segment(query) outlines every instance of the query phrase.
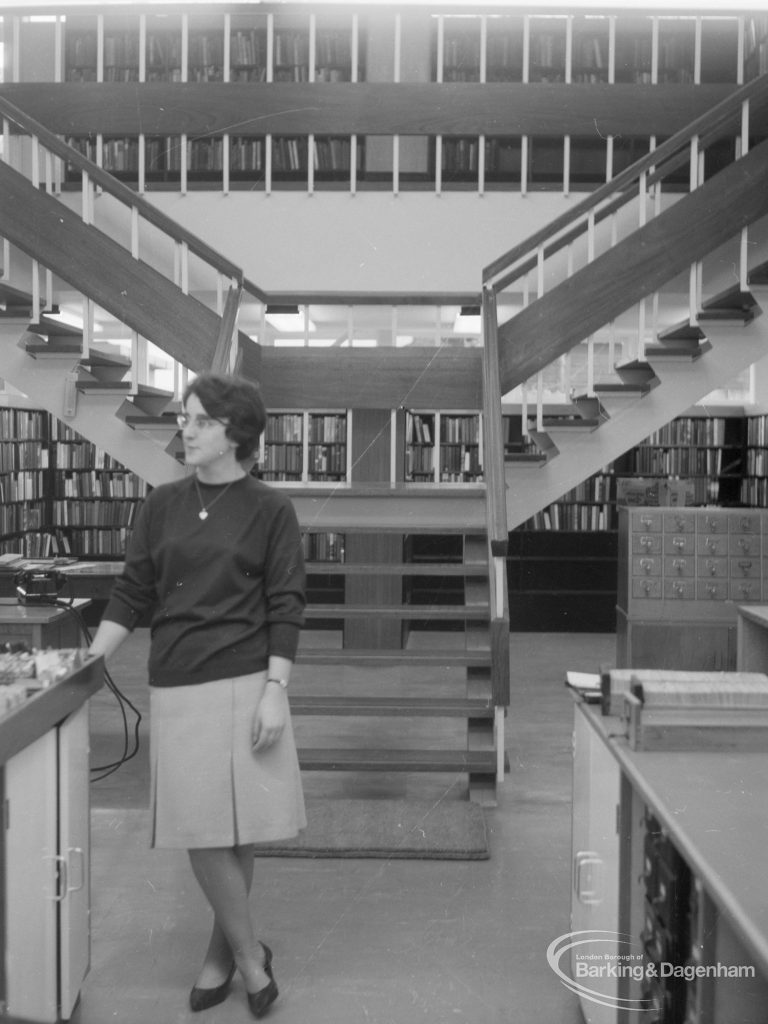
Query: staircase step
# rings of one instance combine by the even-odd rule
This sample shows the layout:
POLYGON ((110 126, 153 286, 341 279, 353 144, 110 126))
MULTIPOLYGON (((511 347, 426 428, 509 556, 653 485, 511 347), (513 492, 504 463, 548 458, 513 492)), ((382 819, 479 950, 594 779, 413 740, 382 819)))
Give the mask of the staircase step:
POLYGON ((768 284, 768 261, 750 270, 748 276, 748 284, 753 285, 764 285, 768 284))
POLYGON ((742 291, 739 286, 735 285, 709 298, 702 302, 702 311, 713 311, 749 312, 755 305, 755 300, 749 291, 742 291))
POLYGON ((548 460, 546 453, 540 452, 519 452, 505 453, 504 459, 505 463, 513 465, 520 465, 541 466, 545 465, 548 460))
POLYGON ((381 697, 353 696, 292 696, 290 702, 292 714, 297 715, 430 717, 435 718, 453 717, 475 719, 492 719, 494 715, 493 705, 487 700, 476 698, 381 697))
POLYGON ((743 325, 751 322, 754 318, 756 307, 746 309, 716 308, 704 308, 698 315, 697 320, 704 325, 705 335, 706 333, 706 322, 721 323, 731 323, 743 325))
POLYGON ((300 646, 296 658, 297 664, 336 665, 353 665, 361 667, 433 666, 470 667, 488 667, 491 663, 491 653, 489 649, 470 650, 466 649, 424 649, 412 650, 364 649, 347 648, 341 649, 317 648, 304 648, 300 646))
POLYGON ((629 399, 642 397, 650 392, 651 388, 650 384, 612 383, 604 383, 594 385, 594 390, 597 396, 625 398, 629 399))
POLYGON ((174 434, 180 431, 176 418, 175 412, 174 414, 151 416, 153 415, 142 415, 134 414, 125 416, 124 421, 127 425, 137 430, 146 429, 151 429, 154 431, 163 430, 167 430, 170 434, 174 434))
POLYGON ((435 750, 345 749, 301 748, 297 751, 300 765, 303 770, 383 771, 414 772, 450 772, 496 774, 496 754, 493 750, 483 751, 451 750, 440 749, 435 750))
POLYGON ((674 341, 680 343, 687 342, 693 347, 703 340, 706 336, 700 327, 696 324, 691 324, 690 320, 686 319, 675 324, 661 331, 657 335, 658 341, 674 341))
POLYGON ((4 318, 13 319, 21 317, 27 319, 32 315, 32 298, 30 294, 15 288, 4 282, 0 282, 0 303, 4 308, 0 310, 0 317, 4 318))
POLYGON ((480 485, 417 487, 406 486, 390 487, 346 486, 342 485, 332 491, 320 488, 280 488, 291 497, 301 528, 319 532, 383 533, 449 535, 485 534, 486 527, 485 487, 480 485))
POLYGON ((647 361, 641 360, 633 360, 626 363, 620 364, 615 367, 615 371, 623 384, 628 385, 642 386, 645 385, 652 386, 658 380, 653 369, 647 361))
POLYGON ((548 433, 560 430, 567 432, 576 432, 581 431, 588 432, 592 432, 600 426, 601 420, 597 418, 587 418, 574 416, 572 417, 544 417, 542 423, 543 429, 548 433))
POLYGON ((428 576, 443 577, 447 576, 460 577, 486 578, 488 574, 488 564, 468 565, 464 563, 416 563, 412 562, 400 563, 357 563, 317 561, 305 562, 307 573, 327 575, 403 576, 428 576))
POLYGON ((683 342, 677 344, 672 342, 646 345, 645 356, 653 361, 695 361, 712 348, 708 342, 699 343, 698 340, 694 345, 683 342))
POLYGON ((305 610, 305 617, 311 619, 344 619, 352 617, 392 619, 423 619, 427 618, 461 620, 487 620, 489 613, 489 607, 486 603, 475 605, 437 605, 431 604, 383 605, 327 604, 309 604, 305 610))
POLYGON ((49 337, 68 338, 82 339, 83 335, 83 328, 58 320, 50 319, 43 313, 40 320, 36 323, 32 324, 28 328, 31 332, 49 337))

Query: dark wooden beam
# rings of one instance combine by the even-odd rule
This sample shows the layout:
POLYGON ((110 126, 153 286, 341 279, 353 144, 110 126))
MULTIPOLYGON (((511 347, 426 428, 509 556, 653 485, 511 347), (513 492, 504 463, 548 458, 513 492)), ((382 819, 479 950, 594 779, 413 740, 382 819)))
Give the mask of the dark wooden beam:
POLYGON ((508 392, 574 346, 740 232, 742 228, 768 214, 768 142, 762 143, 656 218, 531 304, 499 329, 499 339, 502 393, 508 392))
POLYGON ((673 85, 518 83, 172 83, 27 83, 1 85, 0 93, 54 132, 66 135, 86 135, 99 132, 114 136, 186 134, 192 138, 228 133, 244 136, 274 134, 297 135, 480 135, 581 136, 585 137, 671 135, 736 90, 732 85, 673 85))
POLYGON ((361 349, 278 349, 262 347, 260 386, 269 408, 334 408, 340 406, 356 409, 431 408, 480 410, 481 406, 481 353, 479 349, 424 348, 409 350, 391 348, 361 349))

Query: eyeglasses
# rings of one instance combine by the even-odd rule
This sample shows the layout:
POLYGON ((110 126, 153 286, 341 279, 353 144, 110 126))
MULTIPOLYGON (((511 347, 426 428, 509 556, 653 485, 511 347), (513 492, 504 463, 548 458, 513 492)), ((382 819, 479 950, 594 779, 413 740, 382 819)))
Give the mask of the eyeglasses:
POLYGON ((216 423, 227 426, 225 422, 214 417, 204 416, 191 417, 188 413, 181 413, 176 416, 176 420, 179 427, 184 429, 191 425, 197 430, 207 430, 213 427, 216 423))

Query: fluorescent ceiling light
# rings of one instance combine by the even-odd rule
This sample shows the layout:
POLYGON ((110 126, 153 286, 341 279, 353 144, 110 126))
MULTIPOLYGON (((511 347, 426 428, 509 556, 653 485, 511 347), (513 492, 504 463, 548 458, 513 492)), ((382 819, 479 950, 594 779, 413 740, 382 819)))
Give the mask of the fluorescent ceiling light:
POLYGON ((481 315, 479 306, 462 306, 456 318, 454 324, 454 331, 459 334, 479 334, 481 330, 481 315))
POLYGON ((312 331, 316 330, 314 323, 306 318, 305 312, 300 310, 297 305, 267 305, 265 313, 265 318, 269 324, 282 333, 291 333, 302 332, 306 329, 312 331))

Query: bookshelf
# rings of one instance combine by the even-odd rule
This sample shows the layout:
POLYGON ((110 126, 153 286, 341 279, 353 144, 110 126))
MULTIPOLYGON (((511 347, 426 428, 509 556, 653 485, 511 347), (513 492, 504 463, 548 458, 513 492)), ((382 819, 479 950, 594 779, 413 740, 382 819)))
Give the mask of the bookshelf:
MULTIPOLYGON (((256 134, 257 123, 238 129, 236 115, 220 123, 212 137, 187 138, 180 113, 178 134, 168 141, 147 139, 146 170, 139 163, 138 137, 105 139, 104 167, 127 181, 155 187, 272 187, 292 189, 299 183, 333 189, 344 183, 373 189, 396 174, 405 187, 419 189, 440 179, 447 188, 464 189, 480 182, 497 191, 522 184, 541 189, 562 187, 564 166, 570 168, 568 187, 593 186, 607 180, 609 140, 569 135, 570 156, 564 161, 562 130, 549 138, 534 133, 525 136, 529 160, 523 168, 522 136, 455 136, 432 130, 426 117, 422 138, 402 136, 404 161, 395 167, 389 130, 356 136, 303 126, 301 134, 289 134, 284 124, 274 123, 273 134, 256 134), (405 155, 412 144, 418 147, 419 158, 412 167, 405 155)), ((766 17, 708 16, 693 18, 647 14, 540 14, 434 13, 427 21, 419 11, 401 15, 407 39, 401 82, 432 81, 444 84, 670 85, 733 84, 766 69, 766 17)), ((244 83, 305 84, 383 82, 395 81, 394 59, 374 59, 388 50, 394 26, 386 21, 323 7, 296 15, 279 10, 209 14, 112 14, 66 16, 62 79, 67 82, 244 83)), ((630 162, 631 151, 647 152, 650 138, 632 139, 629 125, 614 137, 613 174, 630 162)), ((88 146, 88 136, 80 135, 77 145, 88 146)), ((68 173, 69 183, 78 183, 79 175, 68 173)), ((321 97, 318 120, 324 120, 321 97)))
POLYGON ((0 441, 0 553, 17 551, 29 558, 62 556, 93 557, 118 557, 124 554, 126 541, 140 503, 147 491, 146 483, 46 411, 0 407, 0 436, 7 440, 0 441))
MULTIPOLYGON (((768 417, 745 417, 742 410, 732 415, 694 415, 679 417, 528 520, 510 535, 509 580, 512 629, 535 630, 611 631, 615 628, 619 548, 618 537, 620 510, 625 505, 667 505, 679 500, 680 504, 767 507, 755 499, 768 498, 768 476, 762 477, 761 469, 768 471, 768 417)), ((504 415, 506 452, 519 453, 530 450, 519 415, 504 415)))
POLYGON ((352 417, 350 410, 312 411, 285 410, 269 412, 258 474, 263 480, 292 485, 318 485, 348 483, 351 476, 350 456, 351 449, 347 439, 352 417))
POLYGON ((412 411, 408 410, 405 419, 405 444, 404 477, 406 483, 472 483, 482 481, 482 440, 479 414, 453 411, 412 411))

